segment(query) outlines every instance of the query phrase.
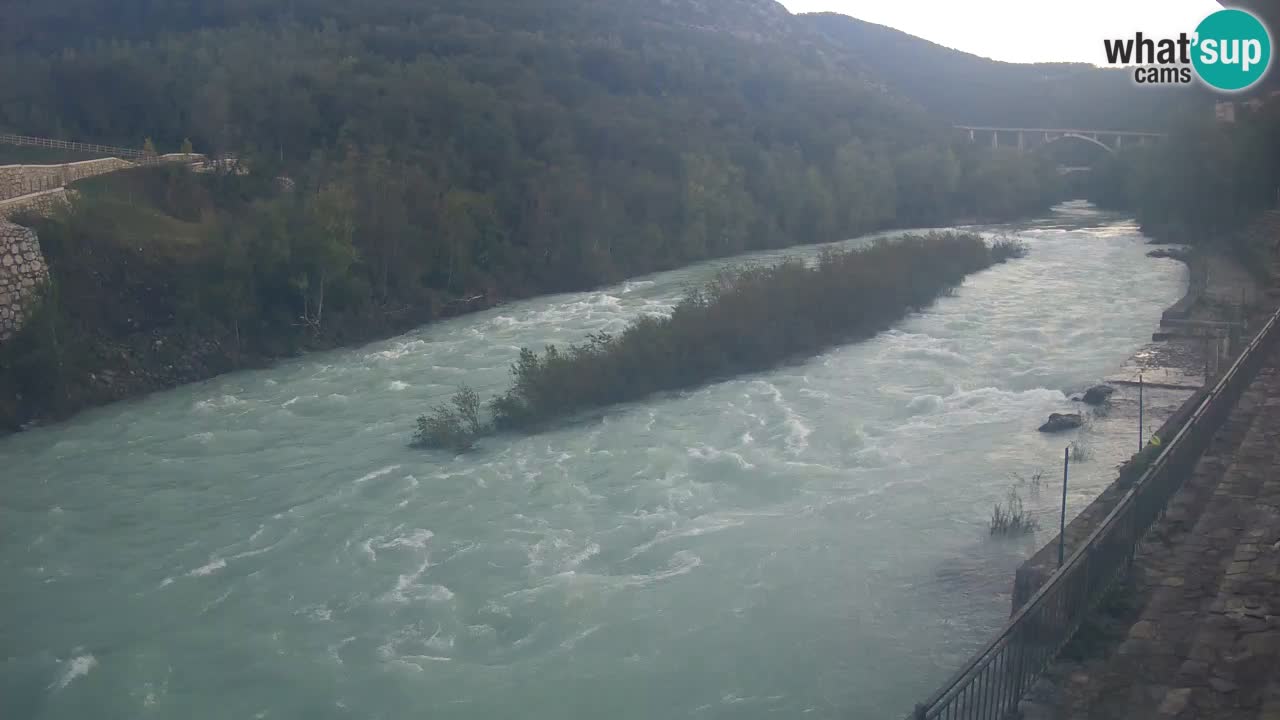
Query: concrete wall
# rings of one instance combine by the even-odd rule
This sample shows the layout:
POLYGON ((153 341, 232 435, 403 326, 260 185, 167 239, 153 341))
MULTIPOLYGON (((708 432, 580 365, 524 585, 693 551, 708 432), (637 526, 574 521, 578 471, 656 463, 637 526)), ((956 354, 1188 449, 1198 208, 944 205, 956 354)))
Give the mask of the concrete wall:
POLYGON ((14 165, 0 166, 0 201, 47 190, 58 188, 75 181, 131 167, 134 163, 116 158, 99 159, 55 165, 14 165))
POLYGON ((0 342, 5 341, 21 328, 29 313, 32 301, 37 297, 41 287, 48 278, 48 271, 35 231, 0 219, 0 342))

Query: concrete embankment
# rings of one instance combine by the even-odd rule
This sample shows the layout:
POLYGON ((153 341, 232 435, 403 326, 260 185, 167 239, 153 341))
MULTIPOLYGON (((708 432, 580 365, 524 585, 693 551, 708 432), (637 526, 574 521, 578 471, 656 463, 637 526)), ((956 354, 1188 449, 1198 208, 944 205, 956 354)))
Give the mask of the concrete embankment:
MULTIPOLYGON (((1204 398, 1206 382, 1227 366, 1241 348, 1240 338, 1250 336, 1249 319, 1255 325, 1267 317, 1265 297, 1250 274, 1235 261, 1223 255, 1200 253, 1189 259, 1190 273, 1187 294, 1162 315, 1162 330, 1154 341, 1134 357, 1107 382, 1125 387, 1125 393, 1114 396, 1112 401, 1136 405, 1136 381, 1140 375, 1155 387, 1187 390, 1186 400, 1164 419, 1147 416, 1149 423, 1143 437, 1172 439, 1204 398), (1230 324, 1243 320, 1244 327, 1233 335, 1228 331, 1230 324)), ((1121 467, 1114 482, 1067 524, 1063 537, 1066 557, 1078 549, 1123 497, 1132 479, 1121 467)), ((1058 567, 1059 537, 1055 536, 1016 570, 1012 590, 1012 612, 1016 612, 1058 567)))

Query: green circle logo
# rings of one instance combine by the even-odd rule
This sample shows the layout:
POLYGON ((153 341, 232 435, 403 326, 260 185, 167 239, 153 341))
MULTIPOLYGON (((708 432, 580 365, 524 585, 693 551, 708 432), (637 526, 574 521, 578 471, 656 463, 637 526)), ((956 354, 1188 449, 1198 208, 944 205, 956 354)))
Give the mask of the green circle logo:
POLYGON ((1251 13, 1238 9, 1224 9, 1207 16, 1196 29, 1198 37, 1192 60, 1197 73, 1205 83, 1216 89, 1230 92, 1244 90, 1259 82, 1266 73, 1271 61, 1271 38, 1265 25, 1251 13))

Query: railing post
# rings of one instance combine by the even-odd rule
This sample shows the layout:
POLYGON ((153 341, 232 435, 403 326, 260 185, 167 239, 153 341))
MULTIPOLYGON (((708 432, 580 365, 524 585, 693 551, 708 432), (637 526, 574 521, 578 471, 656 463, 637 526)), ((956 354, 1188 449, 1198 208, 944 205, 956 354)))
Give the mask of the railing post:
POLYGON ((1017 700, 1021 698, 1022 694, 1024 666, 1025 642, 1025 632, 1021 628, 1010 633, 1008 647, 1012 648, 1012 679, 1011 693, 1014 699, 1014 707, 1016 707, 1017 700))
POLYGON ((1139 431, 1138 444, 1138 452, 1142 451, 1144 447, 1144 387, 1143 376, 1140 372, 1139 377, 1139 419, 1138 427, 1139 431))
POLYGON ((1062 497, 1062 503, 1060 513, 1060 528, 1058 554, 1058 568, 1062 567, 1064 563, 1065 547, 1065 519, 1068 479, 1069 455, 1070 447, 1064 448, 1064 455, 1062 497))
POLYGON ((1129 520, 1128 527, 1128 539, 1127 537, 1128 548, 1125 559, 1125 570, 1126 576, 1131 570, 1133 561, 1135 556, 1138 543, 1141 541, 1141 534, 1139 528, 1139 516, 1136 507, 1141 499, 1141 494, 1135 497, 1135 508, 1128 513, 1129 520))

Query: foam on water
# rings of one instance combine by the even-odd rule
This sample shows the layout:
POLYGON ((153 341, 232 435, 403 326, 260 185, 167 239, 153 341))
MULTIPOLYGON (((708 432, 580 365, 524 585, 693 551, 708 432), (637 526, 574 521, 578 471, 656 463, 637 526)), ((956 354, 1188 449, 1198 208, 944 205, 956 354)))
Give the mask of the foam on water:
MULTIPOLYGON (((0 667, 0 716, 54 720, 100 715, 224 718, 328 713, 368 717, 648 719, 697 715, 851 717, 900 716, 1005 619, 1011 567, 1036 543, 993 543, 983 525, 1011 477, 1057 463, 1068 437, 1047 438, 1034 431, 1047 413, 1074 407, 1066 395, 1114 372, 1144 340, 1186 283, 1182 266, 1151 259, 1132 224, 1073 205, 1021 231, 1031 256, 973 276, 955 293, 883 334, 794 365, 611 408, 530 437, 498 436, 459 456, 409 448, 414 420, 465 381, 487 397, 504 388, 519 347, 582 341, 589 332, 616 331, 637 315, 668 313, 686 288, 707 280, 728 263, 818 253, 809 247, 708 263, 593 291, 535 299, 437 323, 371 346, 312 355, 87 413, 72 422, 0 440, 7 503, 0 510, 0 629, 7 660, 0 667)), ((1097 420, 1087 436, 1094 458, 1075 467, 1068 511, 1080 509, 1130 451, 1131 433, 1112 443, 1111 417, 1097 420)), ((1024 496, 1029 509, 1046 517, 1057 509, 1054 493, 1024 496)), ((1152 394, 1156 416, 1179 400, 1152 394)))
MULTIPOLYGON (((420 564, 410 572, 399 575, 393 588, 382 597, 385 601, 393 603, 407 603, 427 597, 437 597, 437 586, 433 585, 423 588, 418 581, 427 571, 430 566, 429 557, 421 560, 420 564)), ((453 597, 451 592, 448 597, 453 597)))
POLYGON ((188 575, 194 577, 209 576, 227 567, 226 559, 216 558, 205 564, 188 572, 188 575))
POLYGON ((421 549, 425 548, 430 540, 434 537, 434 533, 429 530, 421 529, 414 529, 407 534, 397 536, 386 541, 375 543, 378 549, 388 549, 402 547, 421 549))
POLYGON ((363 483, 386 475, 400 469, 401 465, 397 464, 394 464, 368 473, 358 478, 353 482, 358 483, 363 483))
POLYGON ((83 654, 72 658, 65 663, 62 672, 51 688, 55 690, 61 690, 65 688, 77 679, 88 675, 99 663, 92 654, 83 654))

